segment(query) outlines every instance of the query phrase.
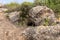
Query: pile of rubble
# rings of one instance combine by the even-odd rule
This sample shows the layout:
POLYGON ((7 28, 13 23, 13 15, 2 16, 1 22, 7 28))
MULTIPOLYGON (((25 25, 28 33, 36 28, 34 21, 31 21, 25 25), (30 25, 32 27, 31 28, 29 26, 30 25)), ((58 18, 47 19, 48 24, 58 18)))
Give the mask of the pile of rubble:
MULTIPOLYGON (((30 27, 23 31, 21 35, 23 36, 21 37, 24 37, 25 40, 60 40, 60 25, 55 25, 57 26, 43 26, 33 27, 35 28, 30 27)), ((24 38, 22 38, 22 39, 23 39, 24 38)))

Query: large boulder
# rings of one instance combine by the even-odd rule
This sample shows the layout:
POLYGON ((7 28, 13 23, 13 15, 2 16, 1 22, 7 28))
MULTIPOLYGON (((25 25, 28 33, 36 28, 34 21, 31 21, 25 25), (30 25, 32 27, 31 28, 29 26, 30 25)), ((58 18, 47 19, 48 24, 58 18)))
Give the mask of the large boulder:
MULTIPOLYGON (((33 28, 28 28, 22 32, 22 37, 24 37, 25 39, 26 40, 60 40, 60 26, 58 25, 54 26, 41 26, 33 28)), ((22 38, 22 39, 23 39, 23 38, 22 38)))
POLYGON ((30 10, 28 16, 29 14, 28 20, 28 24, 32 25, 30 24, 32 24, 36 26, 38 26, 44 24, 44 22, 47 18, 48 19, 50 24, 49 25, 52 23, 56 22, 55 21, 55 16, 53 10, 45 6, 37 6, 35 7, 30 10))

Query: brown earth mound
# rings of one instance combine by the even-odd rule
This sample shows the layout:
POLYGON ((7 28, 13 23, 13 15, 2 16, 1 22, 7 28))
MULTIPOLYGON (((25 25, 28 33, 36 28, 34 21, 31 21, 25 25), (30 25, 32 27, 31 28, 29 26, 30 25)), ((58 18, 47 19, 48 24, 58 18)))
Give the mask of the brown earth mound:
POLYGON ((20 34, 23 29, 24 28, 18 28, 13 24, 9 21, 8 22, 8 18, 7 20, 4 14, 5 13, 0 13, 0 40, 21 40, 21 38, 20 34))

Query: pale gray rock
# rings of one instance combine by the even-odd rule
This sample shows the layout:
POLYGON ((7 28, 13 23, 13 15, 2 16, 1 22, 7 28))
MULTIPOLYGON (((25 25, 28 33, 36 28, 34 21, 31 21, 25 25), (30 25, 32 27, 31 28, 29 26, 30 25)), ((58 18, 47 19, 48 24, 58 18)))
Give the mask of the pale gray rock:
POLYGON ((16 12, 12 12, 8 14, 8 17, 11 22, 15 22, 19 20, 19 12, 15 11, 16 12))
POLYGON ((26 40, 60 40, 60 25, 55 25, 57 26, 40 26, 33 28, 29 27, 31 28, 28 28, 22 32, 22 36, 24 36, 26 40))
POLYGON ((34 7, 30 10, 28 15, 29 15, 28 19, 29 19, 28 23, 31 22, 33 23, 31 24, 34 24, 36 26, 42 25, 43 24, 45 19, 48 18, 50 20, 50 24, 53 22, 55 22, 55 16, 53 10, 45 6, 38 6, 34 7))

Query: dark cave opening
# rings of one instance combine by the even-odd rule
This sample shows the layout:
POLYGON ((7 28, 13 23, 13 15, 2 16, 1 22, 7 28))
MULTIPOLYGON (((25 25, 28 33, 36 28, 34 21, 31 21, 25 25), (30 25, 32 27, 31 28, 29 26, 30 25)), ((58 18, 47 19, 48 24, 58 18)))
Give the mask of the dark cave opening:
POLYGON ((27 25, 28 26, 34 26, 36 25, 32 22, 28 22, 27 25))

